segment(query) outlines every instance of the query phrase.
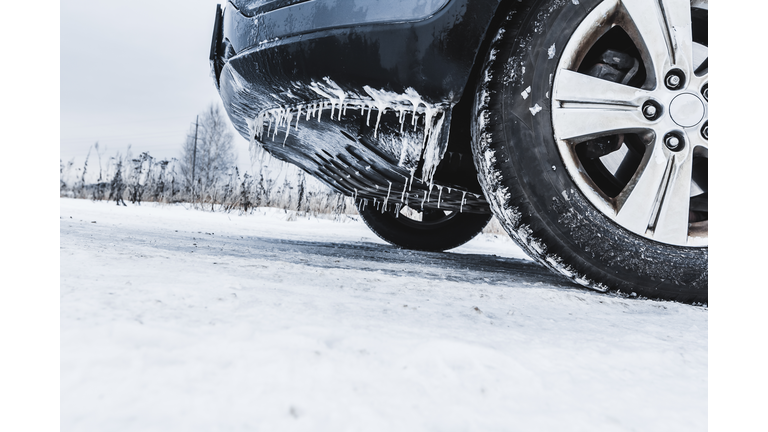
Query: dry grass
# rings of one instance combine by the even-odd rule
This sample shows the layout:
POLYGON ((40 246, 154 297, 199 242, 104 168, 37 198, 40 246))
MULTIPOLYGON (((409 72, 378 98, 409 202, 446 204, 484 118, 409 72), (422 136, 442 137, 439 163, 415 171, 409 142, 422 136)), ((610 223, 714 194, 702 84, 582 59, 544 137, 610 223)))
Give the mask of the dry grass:
MULTIPOLYGON (((126 205, 127 201, 136 204, 143 202, 168 203, 185 203, 202 210, 247 214, 261 207, 277 208, 286 211, 288 221, 303 217, 343 220, 358 214, 353 198, 334 192, 294 167, 281 167, 276 173, 265 164, 255 176, 248 173, 241 174, 235 166, 219 172, 212 183, 205 185, 198 181, 192 186, 181 172, 179 161, 174 159, 157 161, 146 152, 135 158, 131 157, 130 148, 124 157, 120 154, 110 158, 105 169, 101 165, 101 154, 99 158, 98 178, 88 182, 88 158, 82 168, 74 168, 73 163, 61 164, 60 177, 60 195, 73 198, 115 201, 117 205, 126 205)), ((506 237, 507 235, 495 217, 484 229, 483 233, 506 237)), ((410 217, 418 219, 418 213, 406 207, 403 212, 411 212, 410 217)), ((96 177, 93 171, 90 177, 96 177)))

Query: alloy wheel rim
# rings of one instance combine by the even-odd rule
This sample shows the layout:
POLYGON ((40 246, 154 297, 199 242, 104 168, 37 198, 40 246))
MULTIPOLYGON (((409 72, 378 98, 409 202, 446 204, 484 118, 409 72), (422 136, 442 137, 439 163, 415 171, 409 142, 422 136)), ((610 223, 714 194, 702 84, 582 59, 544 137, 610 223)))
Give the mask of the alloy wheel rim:
POLYGON ((448 211, 437 209, 417 209, 406 206, 402 206, 397 212, 396 218, 401 224, 419 229, 431 229, 437 227, 446 222, 454 218, 458 213, 454 211, 448 211))
POLYGON ((706 32, 707 0, 605 0, 586 16, 564 48, 553 80, 552 123, 556 143, 567 171, 586 198, 604 214, 626 229, 654 241, 681 246, 705 247, 708 243, 707 194, 708 126, 708 54, 706 32), (607 40, 627 41, 621 48, 634 53, 637 66, 633 75, 627 72, 622 82, 604 79, 586 68, 607 40), (613 36, 623 32, 622 39, 613 36), (611 31, 610 39, 602 38, 611 31))

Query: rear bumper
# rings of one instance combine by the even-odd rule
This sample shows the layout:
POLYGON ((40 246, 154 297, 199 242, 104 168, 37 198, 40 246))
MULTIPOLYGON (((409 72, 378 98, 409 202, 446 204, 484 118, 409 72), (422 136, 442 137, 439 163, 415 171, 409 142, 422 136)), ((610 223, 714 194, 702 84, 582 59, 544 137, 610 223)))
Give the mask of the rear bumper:
MULTIPOLYGON (((337 178, 332 178, 322 172, 333 158, 349 154, 349 148, 367 147, 382 157, 374 162, 361 162, 356 169, 372 165, 389 174, 378 180, 378 188, 385 192, 394 179, 403 182, 403 177, 422 176, 425 161, 420 159, 427 151, 408 156, 403 149, 384 143, 378 129, 392 132, 403 128, 403 119, 421 118, 424 127, 419 140, 428 141, 426 118, 449 120, 451 109, 462 97, 480 45, 498 5, 497 1, 431 0, 415 8, 413 0, 357 1, 353 10, 344 2, 329 0, 313 0, 245 16, 230 2, 217 16, 211 52, 212 71, 226 110, 236 129, 246 139, 256 141, 276 157, 299 166, 342 192, 364 194, 350 184, 340 185, 337 178), (307 117, 308 107, 314 107, 315 115, 307 117), (279 134, 268 133, 278 129, 277 123, 283 124, 279 134), (331 121, 331 111, 337 110, 331 121)), ((436 163, 443 159, 444 146, 438 152, 436 163)), ((360 184, 371 183, 372 179, 360 179, 360 184)))
MULTIPOLYGON (((364 94, 364 86, 403 94, 407 88, 412 88, 431 103, 456 103, 463 93, 480 44, 497 5, 496 1, 482 2, 463 0, 432 0, 425 3, 411 0, 365 1, 353 2, 359 8, 351 10, 347 3, 331 0, 315 0, 302 2, 246 17, 230 2, 216 18, 221 27, 215 32, 212 50, 213 73, 226 103, 235 100, 234 92, 248 92, 250 119, 261 111, 296 102, 297 98, 309 101, 318 96, 311 90, 297 88, 329 78, 350 92, 364 94), (296 98, 280 93, 290 90, 296 98)), ((245 107, 240 107, 239 111, 230 113, 239 131, 244 133, 244 119, 238 119, 245 107)), ((266 2, 280 4, 294 2, 266 2)))

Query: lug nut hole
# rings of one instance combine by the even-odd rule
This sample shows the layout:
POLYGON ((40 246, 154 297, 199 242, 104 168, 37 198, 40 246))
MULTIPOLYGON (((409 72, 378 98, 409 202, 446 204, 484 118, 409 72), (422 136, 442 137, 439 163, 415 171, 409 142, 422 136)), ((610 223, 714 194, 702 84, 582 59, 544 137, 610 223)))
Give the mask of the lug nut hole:
POLYGON ((685 84, 685 75, 681 70, 677 69, 673 69, 666 74, 665 80, 665 84, 668 89, 673 90, 678 90, 683 88, 685 84))
POLYGON ((670 132, 665 135, 664 139, 664 143, 667 148, 672 151, 676 152, 681 151, 684 147, 684 138, 679 133, 675 132, 670 132))
POLYGON ((662 109, 660 105, 654 101, 649 100, 644 103, 642 108, 642 112, 644 116, 647 120, 654 120, 658 119, 661 115, 662 109))

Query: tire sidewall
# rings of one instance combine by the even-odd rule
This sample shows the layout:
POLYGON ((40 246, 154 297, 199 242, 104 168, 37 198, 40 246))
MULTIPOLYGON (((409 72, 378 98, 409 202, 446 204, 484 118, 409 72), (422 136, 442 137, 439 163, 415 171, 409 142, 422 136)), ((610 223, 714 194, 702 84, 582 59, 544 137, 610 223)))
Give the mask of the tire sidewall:
POLYGON ((707 302, 707 248, 682 247, 660 243, 635 234, 622 227, 596 209, 581 192, 568 173, 554 139, 551 115, 551 95, 557 67, 563 50, 575 30, 592 9, 603 0, 544 0, 524 3, 532 9, 526 14, 511 15, 492 49, 492 54, 486 62, 487 75, 494 78, 475 101, 476 113, 486 107, 488 121, 475 132, 474 145, 480 173, 484 163, 477 153, 485 150, 480 137, 487 133, 487 145, 494 153, 494 161, 484 167, 501 174, 480 176, 487 196, 503 188, 524 196, 524 202, 490 202, 497 214, 504 209, 494 208, 518 206, 519 217, 507 231, 539 261, 563 273, 582 284, 601 289, 605 287, 623 292, 684 301, 707 302), (573 271, 564 272, 552 262, 564 261, 573 271), (521 226, 528 227, 521 236, 521 226))

